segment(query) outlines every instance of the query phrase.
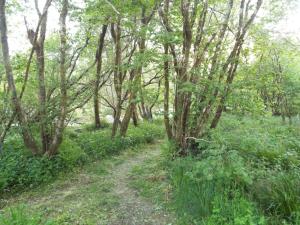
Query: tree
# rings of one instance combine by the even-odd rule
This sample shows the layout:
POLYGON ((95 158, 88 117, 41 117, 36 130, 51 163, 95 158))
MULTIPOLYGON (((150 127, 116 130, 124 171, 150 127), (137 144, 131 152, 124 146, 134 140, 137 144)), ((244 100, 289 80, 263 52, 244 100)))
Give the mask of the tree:
MULTIPOLYGON (((33 54, 33 51, 36 51, 37 59, 37 64, 39 79, 39 96, 42 112, 39 109, 39 118, 41 134, 42 149, 39 149, 37 142, 34 138, 31 131, 20 100, 24 90, 21 91, 21 96, 18 96, 10 59, 7 37, 5 6, 6 1, 1 1, 0 10, 1 22, 0 26, 2 41, 2 50, 8 84, 12 97, 11 96, 12 105, 14 105, 14 113, 16 114, 21 127, 25 145, 31 150, 33 154, 44 154, 50 156, 56 154, 62 141, 63 131, 65 126, 64 124, 67 113, 67 96, 66 73, 66 19, 68 11, 68 1, 64 0, 62 3, 62 8, 60 18, 60 37, 61 41, 60 56, 60 111, 57 119, 55 123, 55 133, 49 138, 46 128, 48 122, 46 113, 44 115, 46 104, 46 91, 44 75, 45 71, 44 56, 44 44, 46 28, 46 19, 47 11, 51 3, 50 0, 46 2, 43 13, 39 13, 37 2, 36 0, 36 6, 39 16, 39 20, 36 33, 29 29, 28 32, 29 38, 33 46, 33 49, 30 54, 30 60, 33 54), (38 32, 41 32, 38 39, 38 32)), ((28 74, 30 63, 26 70, 26 75, 28 74)))
POLYGON ((172 135, 179 148, 182 149, 181 154, 186 155, 186 150, 194 139, 202 136, 208 127, 212 128, 216 127, 224 109, 224 105, 230 91, 230 87, 235 76, 245 37, 259 10, 262 4, 261 0, 256 1, 254 5, 252 1, 239 0, 238 21, 234 20, 237 5, 231 0, 218 2, 215 6, 208 1, 201 2, 197 1, 192 2, 183 0, 179 2, 175 1, 170 8, 170 1, 166 0, 164 2, 165 7, 160 10, 160 14, 165 31, 170 35, 175 35, 174 39, 168 42, 171 54, 173 58, 173 65, 175 73, 175 85, 174 116, 172 126, 173 133, 172 135), (215 12, 224 11, 222 21, 219 21, 215 16, 215 12), (176 14, 179 23, 169 20, 168 15, 176 14))

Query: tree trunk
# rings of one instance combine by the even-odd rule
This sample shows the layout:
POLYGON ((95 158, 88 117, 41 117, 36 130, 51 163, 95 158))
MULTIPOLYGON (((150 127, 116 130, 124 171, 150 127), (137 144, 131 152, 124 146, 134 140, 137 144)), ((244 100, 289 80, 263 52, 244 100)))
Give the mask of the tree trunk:
POLYGON ((67 113, 67 102, 68 98, 67 93, 66 70, 67 71, 66 67, 67 45, 67 39, 66 20, 68 12, 68 7, 69 5, 68 0, 63 0, 62 5, 62 9, 60 15, 60 71, 60 95, 61 93, 60 100, 60 111, 56 125, 55 130, 55 131, 51 144, 47 152, 46 151, 46 155, 51 156, 52 156, 58 153, 58 151, 59 147, 62 142, 63 138, 63 133, 65 126, 65 121, 67 113))
POLYGON ((130 101, 125 113, 125 114, 120 127, 120 134, 122 137, 126 136, 126 135, 128 128, 131 117, 133 113, 134 105, 134 103, 132 102, 134 98, 135 98, 133 94, 131 94, 131 96, 129 100, 130 101))
POLYGON ((136 128, 138 125, 138 119, 139 121, 137 110, 136 105, 135 103, 132 115, 132 117, 133 124, 136 128))
POLYGON ((115 45, 115 56, 114 81, 114 85, 116 93, 117 99, 116 112, 112 128, 112 139, 116 136, 120 121, 121 114, 122 110, 122 72, 120 67, 121 67, 122 54, 121 43, 121 24, 120 26, 121 21, 120 17, 119 17, 116 25, 112 23, 111 29, 111 33, 113 37, 115 45))
POLYGON ((16 114, 21 127, 23 139, 26 147, 30 149, 34 155, 39 153, 39 149, 32 135, 23 112, 20 100, 17 94, 14 78, 11 65, 10 59, 9 48, 7 38, 7 29, 6 18, 5 7, 6 1, 4 0, 0 0, 0 25, 1 39, 3 59, 4 64, 6 73, 7 80, 11 94, 11 99, 14 110, 16 114))
POLYGON ((36 49, 37 71, 39 90, 39 115, 40 133, 42 144, 42 150, 44 154, 47 151, 49 142, 48 137, 47 125, 49 121, 48 120, 47 116, 46 101, 46 96, 45 75, 45 70, 44 51, 44 43, 39 43, 37 44, 36 49))
POLYGON ((100 113, 100 107, 99 100, 100 102, 99 94, 101 74, 102 62, 102 54, 104 46, 104 41, 108 26, 106 24, 102 26, 102 30, 99 36, 98 46, 96 54, 96 61, 97 65, 96 72, 96 80, 94 92, 94 106, 95 124, 95 128, 97 129, 101 128, 100 113))
MULTIPOLYGON (((172 131, 170 123, 169 112, 169 63, 168 59, 165 59, 164 66, 164 121, 167 135, 169 140, 171 140, 173 137, 172 131)), ((167 58, 168 56, 169 50, 168 44, 165 44, 164 47, 164 53, 167 58)))

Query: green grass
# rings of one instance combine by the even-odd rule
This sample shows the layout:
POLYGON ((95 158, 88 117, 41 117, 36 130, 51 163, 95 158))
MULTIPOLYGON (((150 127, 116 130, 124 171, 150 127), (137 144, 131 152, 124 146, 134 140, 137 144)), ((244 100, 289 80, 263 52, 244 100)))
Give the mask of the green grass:
POLYGON ((6 207, 0 210, 0 225, 7 225, 4 221, 11 221, 8 224, 27 225, 28 218, 33 218, 38 223, 32 223, 32 225, 40 224, 41 219, 46 222, 41 224, 49 224, 53 225, 70 224, 90 225, 99 224, 106 224, 118 215, 117 209, 119 204, 119 198, 116 194, 112 192, 114 186, 117 185, 116 181, 111 179, 110 172, 113 168, 132 157, 136 154, 141 152, 145 148, 142 144, 131 148, 119 155, 112 156, 102 160, 98 160, 77 168, 67 174, 61 175, 53 182, 49 184, 41 186, 37 189, 25 192, 17 196, 12 197, 6 200, 6 207), (20 211, 21 219, 17 219, 12 216, 11 211, 16 212, 20 211), (26 221, 26 223, 16 223, 19 221, 26 221))
POLYGON ((141 195, 149 199, 154 203, 162 206, 167 204, 170 199, 170 187, 168 182, 168 178, 163 164, 164 160, 160 155, 159 157, 155 157, 149 160, 147 160, 141 165, 135 166, 131 172, 131 177, 132 177, 131 181, 130 186, 138 190, 141 195))
MULTIPOLYGON (((200 140, 197 155, 176 159, 168 165, 173 191, 173 206, 176 212, 180 224, 238 224, 242 225, 259 224, 279 225, 284 224, 300 224, 300 194, 299 190, 300 164, 300 127, 296 124, 290 125, 282 124, 280 120, 272 117, 250 118, 243 118, 230 115, 224 115, 219 127, 200 140)), ((174 151, 171 144, 168 151, 174 151)))

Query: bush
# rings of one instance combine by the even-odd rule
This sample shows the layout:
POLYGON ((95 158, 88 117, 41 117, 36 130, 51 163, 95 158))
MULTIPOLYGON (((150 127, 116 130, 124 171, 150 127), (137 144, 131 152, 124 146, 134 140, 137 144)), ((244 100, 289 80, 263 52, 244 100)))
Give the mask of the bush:
POLYGON ((238 150, 242 156, 248 159, 250 159, 259 164, 263 163, 263 164, 267 163, 269 167, 276 167, 280 166, 285 169, 291 166, 300 166, 300 142, 299 138, 300 132, 299 127, 295 126, 282 125, 281 123, 273 118, 267 119, 256 120, 249 118, 241 119, 228 115, 226 115, 221 122, 219 127, 211 132, 210 135, 211 144, 210 148, 225 148, 229 150, 238 150))
POLYGON ((80 129, 84 130, 85 131, 92 131, 99 130, 111 127, 111 124, 105 120, 103 118, 101 121, 101 127, 100 129, 96 129, 94 124, 85 124, 80 127, 80 129))
POLYGON ((69 137, 65 136, 61 145, 59 149, 59 157, 69 166, 67 167, 72 167, 75 165, 82 165, 86 160, 87 162, 87 156, 83 149, 79 147, 77 143, 70 139, 69 137))
POLYGON ((0 180, 1 184, 0 188, 0 192, 6 189, 11 188, 32 187, 48 181, 55 177, 57 174, 65 168, 65 163, 59 157, 55 157, 51 159, 44 157, 37 157, 33 156, 29 153, 23 149, 14 149, 6 148, 4 152, 0 155, 0 180))

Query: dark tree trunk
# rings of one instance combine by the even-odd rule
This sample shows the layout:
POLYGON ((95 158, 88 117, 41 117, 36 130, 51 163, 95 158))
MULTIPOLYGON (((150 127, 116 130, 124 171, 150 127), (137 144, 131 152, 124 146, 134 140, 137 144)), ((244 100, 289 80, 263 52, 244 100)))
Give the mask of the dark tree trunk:
POLYGON ((98 46, 96 54, 96 62, 97 66, 96 71, 96 80, 94 92, 94 108, 95 124, 95 128, 97 129, 101 128, 100 113, 100 106, 99 102, 100 102, 99 94, 101 74, 102 62, 102 54, 104 46, 104 41, 108 26, 106 24, 102 26, 102 30, 99 36, 98 46))
MULTIPOLYGON (((166 59, 164 63, 164 121, 167 135, 169 140, 170 140, 173 138, 172 129, 170 124, 169 111, 169 63, 168 59, 166 59)), ((168 56, 169 52, 168 48, 169 48, 167 44, 165 44, 164 47, 164 53, 167 58, 168 56)))

